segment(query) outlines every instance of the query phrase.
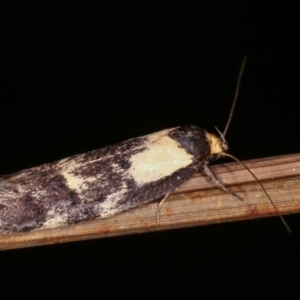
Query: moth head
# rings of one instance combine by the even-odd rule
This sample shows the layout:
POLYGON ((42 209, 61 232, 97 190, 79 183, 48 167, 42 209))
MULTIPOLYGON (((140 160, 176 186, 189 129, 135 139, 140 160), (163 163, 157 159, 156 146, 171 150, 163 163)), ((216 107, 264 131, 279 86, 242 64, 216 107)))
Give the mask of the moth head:
POLYGON ((213 134, 207 133, 207 138, 210 145, 210 155, 209 160, 212 161, 213 161, 222 157, 226 156, 226 152, 228 151, 228 145, 222 135, 221 134, 221 138, 218 137, 213 134))

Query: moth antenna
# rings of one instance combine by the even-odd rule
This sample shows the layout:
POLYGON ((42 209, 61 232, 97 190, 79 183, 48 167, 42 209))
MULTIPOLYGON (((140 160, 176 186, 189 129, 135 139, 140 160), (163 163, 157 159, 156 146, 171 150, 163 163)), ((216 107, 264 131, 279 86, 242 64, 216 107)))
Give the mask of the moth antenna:
POLYGON ((276 211, 279 217, 289 233, 291 233, 291 230, 289 226, 285 220, 282 215, 279 211, 264 187, 253 172, 241 161, 235 157, 227 153, 224 153, 224 155, 233 159, 245 167, 248 171, 258 183, 264 192, 267 197, 269 201, 272 205, 276 211))
POLYGON ((233 114, 237 100, 239 93, 242 76, 244 72, 245 67, 247 59, 247 57, 246 55, 243 59, 239 74, 237 82, 236 89, 233 102, 229 116, 226 126, 222 135, 221 135, 224 140, 230 124, 232 119, 233 114))
POLYGON ((225 135, 224 137, 223 133, 220 133, 222 132, 215 126, 216 131, 219 133, 221 139, 223 144, 227 144, 226 140, 225 139, 225 135))

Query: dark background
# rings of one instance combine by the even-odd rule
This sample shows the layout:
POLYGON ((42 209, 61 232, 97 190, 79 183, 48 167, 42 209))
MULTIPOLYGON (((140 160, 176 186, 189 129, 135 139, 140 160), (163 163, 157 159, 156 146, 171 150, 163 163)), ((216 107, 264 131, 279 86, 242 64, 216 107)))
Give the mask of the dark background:
MULTIPOLYGON (((227 136, 231 153, 241 160, 299 152, 299 50, 299 10, 295 4, 276 1, 268 4, 252 1, 235 1, 149 2, 136 4, 125 2, 114 3, 78 1, 11 1, 1 5, 1 63, 2 83, 0 104, 1 148, 1 173, 6 174, 48 162, 169 127, 194 124, 213 132, 215 125, 222 130, 226 123, 234 94, 237 76, 243 56, 248 54, 248 61, 234 118, 227 136)), ((225 296, 237 293, 244 298, 260 296, 276 297, 299 296, 300 238, 299 214, 285 217, 293 232, 289 235, 278 218, 273 218, 154 233, 8 251, 0 253, 1 271, 6 280, 1 283, 3 295, 8 291, 10 296, 37 292, 54 297, 62 295, 76 296, 117 295, 122 290, 122 297, 143 297, 163 294, 199 298, 216 295, 225 296)))

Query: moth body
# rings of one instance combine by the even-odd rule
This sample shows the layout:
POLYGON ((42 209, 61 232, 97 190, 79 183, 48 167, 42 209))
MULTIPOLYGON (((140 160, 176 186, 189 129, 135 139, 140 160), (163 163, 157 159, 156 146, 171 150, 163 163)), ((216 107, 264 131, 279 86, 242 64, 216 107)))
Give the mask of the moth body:
POLYGON ((0 185, 0 230, 7 233, 29 231, 41 228, 51 228, 80 222, 86 220, 108 217, 131 208, 136 207, 160 198, 171 192, 188 179, 196 172, 208 164, 210 159, 215 159, 223 156, 227 149, 227 145, 217 137, 196 126, 188 126, 168 129, 144 136, 131 139, 121 143, 71 157, 55 162, 24 170, 15 174, 1 178, 0 185))

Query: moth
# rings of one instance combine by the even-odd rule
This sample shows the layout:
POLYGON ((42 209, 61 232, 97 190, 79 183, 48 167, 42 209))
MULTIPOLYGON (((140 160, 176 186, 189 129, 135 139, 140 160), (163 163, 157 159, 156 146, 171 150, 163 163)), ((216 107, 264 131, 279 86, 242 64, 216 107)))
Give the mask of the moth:
POLYGON ((0 230, 5 233, 24 232, 38 229, 59 227, 97 218, 104 218, 144 204, 168 195, 200 169, 204 169, 207 175, 223 190, 232 194, 216 177, 208 167, 209 162, 224 156, 231 156, 227 153, 228 147, 224 137, 229 125, 236 100, 242 72, 245 64, 245 59, 240 72, 237 90, 228 123, 224 132, 218 137, 197 126, 186 126, 167 129, 144 136, 131 139, 121 143, 74 156, 51 163, 24 170, 12 175, 0 177, 0 230))

